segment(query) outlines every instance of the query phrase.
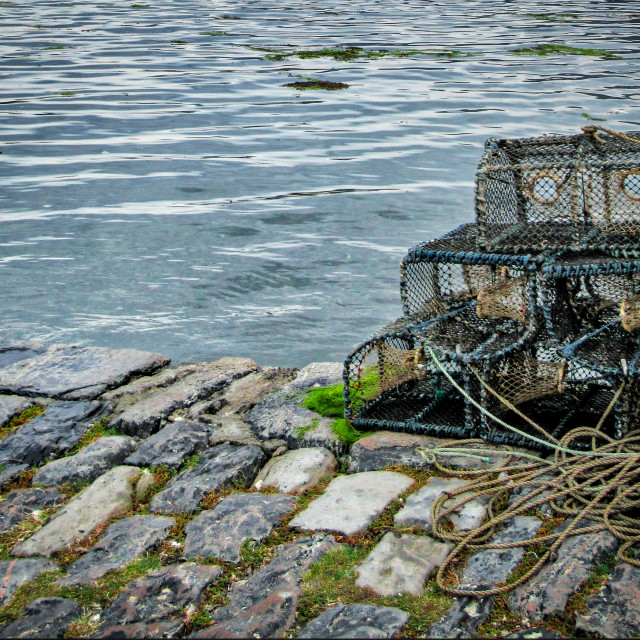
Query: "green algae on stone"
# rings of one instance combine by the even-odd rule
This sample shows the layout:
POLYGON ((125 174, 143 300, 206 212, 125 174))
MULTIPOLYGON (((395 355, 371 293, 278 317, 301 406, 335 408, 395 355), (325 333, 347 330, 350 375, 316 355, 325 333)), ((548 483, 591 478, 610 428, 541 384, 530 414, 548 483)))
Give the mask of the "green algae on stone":
POLYGON ((603 57, 611 59, 621 59, 621 57, 612 51, 604 49, 577 47, 553 44, 539 44, 532 47, 527 47, 511 50, 510 53, 517 55, 535 55, 539 56, 556 55, 578 55, 599 57, 603 57))
POLYGON ((360 47, 349 46, 334 48, 325 47, 321 49, 307 50, 255 47, 251 47, 252 50, 268 53, 265 58, 272 61, 279 61, 294 56, 301 59, 322 58, 331 58, 338 61, 353 61, 359 59, 366 59, 390 57, 402 58, 416 56, 425 56, 441 58, 455 58, 472 56, 472 54, 450 49, 397 49, 391 50, 387 49, 367 50, 360 47))
POLYGON ((29 422, 33 418, 45 412, 45 406, 36 403, 31 406, 18 415, 11 419, 11 421, 4 427, 0 431, 0 440, 4 439, 14 430, 29 422))
POLYGON ((300 90, 319 90, 334 91, 349 88, 348 84, 344 83, 322 80, 314 78, 305 78, 307 79, 300 80, 282 85, 283 87, 294 88, 300 90))

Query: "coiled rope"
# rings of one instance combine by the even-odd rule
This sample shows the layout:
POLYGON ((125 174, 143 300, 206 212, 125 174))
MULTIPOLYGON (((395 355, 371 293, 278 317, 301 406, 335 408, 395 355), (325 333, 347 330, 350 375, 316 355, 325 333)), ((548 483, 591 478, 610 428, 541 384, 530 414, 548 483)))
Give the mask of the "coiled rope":
MULTIPOLYGON (((601 427, 622 392, 624 385, 620 387, 595 427, 579 427, 571 430, 559 440, 553 438, 540 426, 528 419, 542 437, 526 433, 501 420, 479 404, 454 380, 429 346, 425 344, 425 350, 454 387, 470 402, 497 423, 522 436, 554 450, 553 459, 547 459, 522 451, 491 448, 482 440, 451 440, 431 449, 421 448, 420 452, 440 471, 450 475, 475 478, 471 483, 441 495, 432 505, 431 514, 434 536, 457 544, 440 567, 436 577, 437 584, 443 591, 452 595, 482 598, 508 592, 529 580, 550 560, 554 559, 560 546, 569 537, 607 530, 622 543, 617 552, 617 560, 640 567, 640 561, 632 556, 632 546, 640 541, 640 432, 632 433, 617 441, 602 432, 601 427), (465 550, 504 549, 541 545, 551 545, 529 570, 511 584, 487 588, 460 588, 447 585, 447 569, 465 550), (573 518, 562 531, 549 533, 530 539, 507 543, 490 543, 498 526, 517 516, 534 511, 545 503, 549 504, 555 515, 573 518), (483 496, 489 496, 487 521, 467 533, 451 532, 448 518, 466 504, 483 496), (447 466, 438 460, 438 456, 462 456, 489 461, 488 455, 505 455, 509 456, 500 467, 489 470, 460 471, 447 466), (498 501, 502 501, 513 489, 525 489, 524 494, 499 514, 495 512, 498 501), (591 440, 591 450, 579 450, 570 445, 578 440, 591 440)), ((514 408, 494 390, 490 391, 509 408, 514 408)))

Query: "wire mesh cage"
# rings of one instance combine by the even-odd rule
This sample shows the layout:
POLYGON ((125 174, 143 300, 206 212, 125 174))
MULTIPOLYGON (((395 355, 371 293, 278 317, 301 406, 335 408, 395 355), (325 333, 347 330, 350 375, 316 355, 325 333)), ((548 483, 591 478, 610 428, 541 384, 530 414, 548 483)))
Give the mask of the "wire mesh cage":
MULTIPOLYGON (((435 363, 425 355, 420 338, 409 330, 410 320, 402 318, 387 326, 357 347, 346 359, 344 371, 346 417, 358 428, 377 429, 462 437, 475 437, 474 425, 468 421, 473 417, 463 398, 435 363)), ((454 380, 461 384, 465 383, 466 369, 461 364, 449 359, 443 365, 454 380)))
POLYGON ((510 319, 522 325, 530 325, 533 321, 533 307, 535 303, 534 276, 537 263, 531 256, 481 253, 477 251, 477 228, 475 224, 466 224, 438 239, 420 244, 410 249, 401 264, 400 289, 404 315, 413 320, 414 324, 426 323, 447 313, 471 306, 475 307, 478 318, 510 319))
POLYGON ((485 251, 508 251, 516 253, 570 249, 600 249, 611 252, 637 251, 640 246, 640 131, 614 135, 598 132, 587 126, 584 134, 568 136, 552 135, 533 138, 488 140, 476 176, 476 208, 478 227, 478 248, 485 251))
POLYGON ((622 262, 601 256, 585 254, 560 258, 543 268, 540 284, 540 300, 544 312, 546 329, 567 360, 580 372, 580 378, 593 392, 612 403, 613 435, 618 438, 639 426, 640 404, 638 365, 640 358, 640 297, 640 260, 622 262))

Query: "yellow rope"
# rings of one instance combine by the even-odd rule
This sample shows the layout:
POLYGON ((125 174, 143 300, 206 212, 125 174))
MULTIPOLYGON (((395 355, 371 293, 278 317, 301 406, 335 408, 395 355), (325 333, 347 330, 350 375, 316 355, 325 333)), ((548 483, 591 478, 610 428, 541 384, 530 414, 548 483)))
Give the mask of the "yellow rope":
POLYGON ((632 142, 640 144, 640 139, 634 138, 607 128, 597 125, 587 125, 582 127, 583 132, 587 135, 591 135, 595 139, 600 142, 605 142, 597 135, 597 131, 601 131, 610 135, 632 142))

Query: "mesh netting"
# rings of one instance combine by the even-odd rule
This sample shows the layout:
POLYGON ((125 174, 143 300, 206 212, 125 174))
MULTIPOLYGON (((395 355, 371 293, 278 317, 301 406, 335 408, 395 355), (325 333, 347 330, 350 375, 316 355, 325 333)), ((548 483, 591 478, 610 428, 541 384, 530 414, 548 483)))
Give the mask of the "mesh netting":
POLYGON ((533 295, 531 273, 534 263, 530 257, 480 253, 476 249, 476 225, 467 224, 441 238, 418 245, 410 250, 401 265, 401 296, 404 314, 413 319, 416 324, 425 322, 477 300, 479 304, 479 316, 489 318, 512 318, 524 323, 528 320, 533 303, 533 295))
POLYGON ((625 134, 630 140, 604 133, 567 136, 550 136, 522 139, 491 139, 486 142, 484 154, 477 171, 476 208, 479 234, 478 245, 481 250, 519 253, 545 250, 602 248, 606 250, 637 249, 640 245, 640 143, 640 131, 625 134))

